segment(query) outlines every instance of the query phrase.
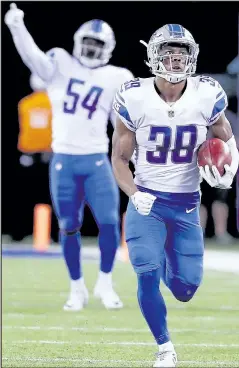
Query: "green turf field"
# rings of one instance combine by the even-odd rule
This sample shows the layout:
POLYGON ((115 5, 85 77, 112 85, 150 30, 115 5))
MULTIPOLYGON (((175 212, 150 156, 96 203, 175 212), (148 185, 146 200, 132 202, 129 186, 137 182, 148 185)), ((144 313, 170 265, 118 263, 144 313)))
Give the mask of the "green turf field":
MULTIPOLYGON (((118 262, 114 274, 115 288, 122 298, 125 305, 124 309, 119 311, 106 311, 100 302, 91 298, 88 307, 84 311, 75 313, 63 312, 62 307, 67 297, 68 283, 65 267, 61 259, 25 259, 3 258, 3 313, 2 350, 4 367, 147 367, 152 365, 157 348, 139 311, 136 298, 136 279, 130 265, 118 262)), ((193 300, 188 303, 181 303, 175 300, 166 288, 162 287, 168 307, 168 319, 172 338, 178 354, 179 367, 239 367, 239 275, 210 271, 206 271, 202 286, 193 300)), ((97 263, 84 263, 85 281, 91 293, 97 276, 97 263)))

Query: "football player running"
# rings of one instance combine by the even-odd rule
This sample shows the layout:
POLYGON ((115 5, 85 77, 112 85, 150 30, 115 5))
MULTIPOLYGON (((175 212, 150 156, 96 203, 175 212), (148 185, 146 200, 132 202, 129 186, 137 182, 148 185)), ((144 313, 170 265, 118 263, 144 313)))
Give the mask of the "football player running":
POLYGON ((64 306, 65 311, 80 311, 88 302, 89 295, 85 284, 82 272, 80 258, 80 230, 83 219, 84 202, 88 204, 91 209, 99 229, 99 244, 101 256, 99 276, 94 289, 95 297, 100 298, 104 306, 108 309, 115 309, 122 308, 122 302, 114 290, 112 284, 112 271, 120 236, 119 229, 119 193, 107 155, 108 149, 107 124, 109 115, 113 119, 112 103, 116 90, 125 80, 132 79, 133 75, 129 70, 108 64, 115 46, 115 39, 113 31, 107 23, 101 20, 93 20, 85 23, 75 32, 73 55, 68 54, 63 48, 54 48, 46 53, 40 50, 29 33, 23 21, 24 13, 15 4, 11 4, 10 9, 5 16, 5 21, 12 35, 15 46, 25 65, 45 82, 52 107, 53 121, 52 119, 53 139, 52 143, 53 157, 50 167, 50 188, 54 209, 59 221, 60 235, 60 241, 71 282, 69 299, 64 306))
POLYGON ((141 311, 158 345, 159 350, 154 367, 176 367, 177 357, 168 329, 166 316, 167 309, 159 287, 161 278, 178 301, 187 302, 193 298, 202 280, 204 244, 202 231, 199 220, 200 188, 201 177, 205 179, 211 186, 226 189, 230 187, 238 167, 238 153, 230 124, 224 114, 227 104, 226 94, 217 81, 206 76, 194 76, 199 51, 199 47, 190 32, 179 24, 167 24, 156 31, 151 37, 148 44, 142 41, 147 46, 148 64, 154 77, 142 79, 138 78, 122 85, 116 94, 113 105, 118 117, 113 137, 112 161, 114 174, 120 187, 129 197, 129 201, 126 216, 126 238, 131 262, 137 275, 138 285, 137 297, 141 311), (212 129, 213 135, 228 143, 233 160, 230 166, 225 166, 225 174, 221 177, 215 166, 212 174, 208 166, 199 168, 197 164, 197 149, 205 141, 208 127, 212 129), (136 149, 135 174, 134 180, 128 165, 134 149, 136 149))

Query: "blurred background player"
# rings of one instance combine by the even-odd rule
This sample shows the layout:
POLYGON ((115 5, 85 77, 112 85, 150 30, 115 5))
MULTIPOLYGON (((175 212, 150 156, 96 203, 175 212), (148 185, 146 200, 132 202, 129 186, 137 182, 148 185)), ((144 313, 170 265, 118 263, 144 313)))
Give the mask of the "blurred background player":
MULTIPOLYGON (((205 235, 207 223, 208 219, 209 207, 211 207, 211 212, 214 225, 214 239, 217 244, 225 245, 233 243, 234 239, 227 231, 228 227, 229 205, 229 190, 215 189, 213 191, 206 181, 203 181, 201 185, 202 195, 202 200, 200 208, 200 217, 201 225, 203 229, 205 235), (212 202, 209 204, 205 197, 207 191, 207 198, 212 198, 212 202)), ((227 67, 227 73, 218 76, 221 80, 222 86, 224 83, 226 89, 230 89, 230 76, 237 77, 239 73, 239 57, 237 56, 227 67)), ((230 97, 229 99, 229 107, 225 112, 226 117, 227 117, 231 124, 233 133, 235 137, 237 144, 239 149, 239 124, 238 115, 230 109, 230 97)), ((231 100, 233 100, 237 92, 237 90, 230 95, 232 95, 231 100)), ((236 177, 233 185, 237 186, 237 181, 236 177)), ((209 130, 208 134, 208 138, 212 137, 209 130)), ((238 201, 238 195, 237 197, 237 203, 238 201)), ((237 243, 236 238, 235 241, 237 243)), ((238 193, 238 187, 237 190, 238 193)))
MULTIPOLYGON (((214 226, 214 239, 217 244, 233 244, 233 237, 227 232, 228 223, 229 207, 227 202, 228 196, 228 190, 224 190, 222 189, 216 188, 212 191, 207 182, 203 181, 201 184, 202 195, 202 199, 200 209, 200 220, 204 235, 205 237, 207 223, 208 219, 208 215, 210 203, 205 198, 204 194, 207 190, 211 195, 210 198, 213 198, 211 205, 211 212, 213 220, 214 226)), ((208 133, 208 139, 213 138, 208 133)))
POLYGON ((52 143, 53 157, 50 167, 50 183, 51 195, 55 212, 59 220, 60 236, 64 256, 71 280, 71 288, 69 298, 64 306, 64 310, 75 311, 81 310, 88 302, 89 295, 83 278, 80 260, 80 230, 83 219, 83 211, 85 202, 90 206, 99 229, 99 244, 101 256, 99 276, 94 289, 94 296, 100 298, 106 308, 121 308, 123 304, 113 289, 111 274, 119 241, 119 193, 107 155, 108 149, 108 139, 106 129, 109 115, 114 120, 112 109, 112 100, 117 89, 124 81, 132 79, 132 73, 126 69, 113 66, 108 64, 115 46, 115 39, 113 31, 107 23, 101 20, 94 20, 84 23, 74 35, 74 42, 73 55, 68 54, 64 49, 56 48, 45 53, 40 50, 26 28, 23 20, 24 14, 15 4, 11 4, 10 9, 5 16, 5 21, 11 32, 15 46, 23 61, 33 73, 38 75, 46 84, 46 88, 51 104, 53 117, 52 121, 53 139, 52 143))

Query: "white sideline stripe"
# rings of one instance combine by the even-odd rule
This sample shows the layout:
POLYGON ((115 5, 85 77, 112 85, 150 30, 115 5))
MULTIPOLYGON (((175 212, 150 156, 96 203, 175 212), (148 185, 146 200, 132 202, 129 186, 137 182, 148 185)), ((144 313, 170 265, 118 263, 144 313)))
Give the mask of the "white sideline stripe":
POLYGON ((205 269, 206 269, 225 272, 239 273, 239 253, 234 251, 230 252, 221 252, 217 250, 212 250, 208 249, 205 251, 204 264, 205 269))
MULTIPOLYGON (((204 290, 200 289, 201 294, 208 294, 213 296, 216 294, 221 294, 223 293, 230 294, 235 291, 235 286, 233 286, 229 285, 229 286, 225 288, 221 288, 217 290, 210 289, 208 286, 204 286, 204 290)), ((54 295, 53 294, 62 298, 67 298, 69 294, 69 292, 61 292, 52 290, 48 292, 39 292, 36 290, 32 290, 32 294, 36 295, 38 297, 51 297, 54 295)), ((23 291, 22 289, 22 285, 17 286, 15 284, 16 290, 12 291, 5 290, 5 299, 9 299, 9 297, 15 297, 22 296, 23 291)), ((128 295, 121 294, 122 299, 137 299, 137 297, 136 293, 131 293, 133 294, 126 294, 128 295)), ((165 289, 165 286, 162 286, 161 291, 163 291, 165 299, 171 296, 171 294, 169 290, 165 289)), ((93 294, 89 292, 89 298, 94 297, 94 295, 93 294)))
MULTIPOLYGON (((149 329, 125 328, 116 328, 118 327, 111 328, 97 327, 99 328, 77 327, 52 326, 43 327, 41 326, 19 326, 3 325, 1 329, 9 330, 13 329, 18 330, 31 330, 38 331, 36 330, 47 331, 78 331, 94 333, 95 332, 109 332, 126 333, 124 332, 133 333, 150 333, 149 329)), ((179 333, 192 332, 214 334, 239 334, 239 330, 232 330, 214 329, 216 330, 201 329, 193 328, 195 329, 185 328, 181 328, 169 330, 174 333, 179 333)))
MULTIPOLYGON (((21 318, 26 319, 27 317, 36 319, 43 318, 47 319, 50 317, 46 314, 41 314, 23 313, 14 313, 8 312, 6 313, 2 312, 2 317, 5 318, 21 318)), ((87 316, 81 315, 79 314, 75 316, 76 321, 77 320, 83 320, 87 319, 87 316)))
MULTIPOLYGON (((32 307, 37 306, 40 304, 37 302, 31 303, 21 302, 23 301, 11 302, 9 299, 8 301, 9 305, 16 307, 27 307, 31 306, 32 307)), ((223 306, 216 307, 218 308, 209 307, 208 310, 213 311, 235 311, 239 311, 239 307, 237 308, 234 307, 229 305, 229 306, 221 305, 223 306)), ((188 306, 181 304, 183 305, 171 304, 167 304, 169 310, 170 308, 172 309, 187 310, 189 309, 188 306)), ((129 300, 136 300, 136 297, 122 297, 122 299, 129 300)), ((52 307, 53 305, 53 303, 44 303, 44 306, 48 307, 52 307)))
MULTIPOLYGON (((22 318, 26 319, 27 317, 36 319, 43 318, 47 319, 48 318, 47 314, 43 314, 19 313, 4 313, 3 311, 2 316, 4 318, 22 318)), ((221 316, 211 316, 207 315, 209 316, 200 316, 202 317, 196 316, 180 316, 180 320, 188 320, 193 321, 191 320, 198 321, 205 321, 210 322, 217 321, 219 318, 221 321, 221 316)), ((88 318, 89 317, 82 315, 78 314, 73 317, 77 320, 87 320, 88 318)), ((227 316, 226 319, 231 322, 236 321, 234 322, 238 322, 238 318, 236 317, 227 316)), ((176 320, 178 323, 179 316, 171 316, 170 319, 172 321, 176 320)))
MULTIPOLYGON (((79 358, 80 359, 74 358, 29 358, 31 357, 21 358, 3 357, 2 359, 6 361, 25 361, 40 362, 38 361, 45 362, 73 362, 106 363, 151 363, 154 361, 148 360, 99 360, 95 359, 79 358)), ((227 364, 227 366, 238 366, 238 362, 234 361, 180 361, 180 363, 189 364, 195 364, 215 366, 223 365, 227 364)))
MULTIPOLYGON (((67 344, 94 345, 109 345, 130 346, 156 346, 156 344, 155 343, 147 342, 116 342, 87 342, 83 341, 79 342, 73 341, 67 341, 47 340, 21 340, 17 341, 11 341, 15 344, 57 344, 62 345, 67 344)), ((175 346, 188 347, 199 347, 212 348, 210 347, 219 348, 239 348, 239 344, 209 344, 205 343, 195 344, 182 344, 178 343, 180 344, 174 344, 175 346)))
MULTIPOLYGON (((223 251, 210 249, 206 249, 204 257, 204 267, 206 270, 222 272, 227 273, 234 273, 239 274, 239 253, 236 251, 223 251)), ((82 247, 82 257, 83 261, 87 256, 92 256, 96 258, 93 262, 98 262, 99 258, 99 248, 92 242, 92 246, 82 247)), ((122 250, 121 248, 117 250, 116 259, 122 262, 122 250)), ((92 263, 92 259, 89 263, 92 263)), ((21 245, 24 246, 24 244, 21 245)), ((60 250, 60 245, 59 248, 60 250)))

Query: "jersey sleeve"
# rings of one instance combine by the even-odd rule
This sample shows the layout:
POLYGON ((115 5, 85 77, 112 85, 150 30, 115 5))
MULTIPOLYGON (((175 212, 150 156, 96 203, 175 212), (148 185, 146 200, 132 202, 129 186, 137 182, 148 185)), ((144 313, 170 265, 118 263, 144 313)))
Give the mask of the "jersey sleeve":
POLYGON ((29 68, 31 72, 38 75, 42 80, 49 81, 52 77, 55 71, 54 65, 52 63, 43 51, 38 47, 30 34, 24 24, 22 26, 14 28, 11 31, 14 43, 17 50, 21 58, 25 65, 29 68))
MULTIPOLYGON (((113 94, 115 95, 121 85, 125 82, 134 79, 134 76, 131 71, 125 68, 117 68, 117 72, 114 79, 114 86, 113 90, 114 90, 113 94)), ((116 120, 116 112, 114 108, 111 109, 110 118, 110 120, 114 128, 115 128, 116 120)), ((112 107, 115 105, 113 103, 112 107)), ((119 99, 120 99, 119 95, 118 98, 119 99)))
POLYGON ((68 54, 64 49, 60 48, 53 48, 49 50, 46 53, 47 56, 54 62, 58 62, 63 58, 67 56, 68 54))
POLYGON ((60 64, 65 62, 69 56, 67 52, 64 49, 60 48, 52 48, 46 52, 46 54, 49 60, 57 67, 59 67, 60 64))
POLYGON ((49 61, 53 64, 54 68, 54 73, 49 83, 60 73, 61 73, 62 67, 70 67, 69 64, 69 59, 70 57, 67 51, 61 48, 52 48, 46 52, 46 56, 47 56, 49 61))
MULTIPOLYGON (((228 101, 227 96, 224 90, 220 84, 215 80, 212 78, 205 79, 208 77, 204 77, 205 82, 201 83, 205 83, 204 90, 204 94, 205 102, 203 105, 205 106, 205 110, 204 114, 206 119, 209 126, 214 124, 220 117, 226 109, 228 105, 228 101)), ((203 79, 201 76, 201 81, 203 81, 203 79)))
POLYGON ((133 117, 130 111, 130 99, 125 90, 125 84, 123 84, 120 89, 118 89, 115 95, 113 103, 113 110, 114 112, 120 119, 125 125, 128 129, 134 132, 136 131, 136 121, 133 120, 133 117))

